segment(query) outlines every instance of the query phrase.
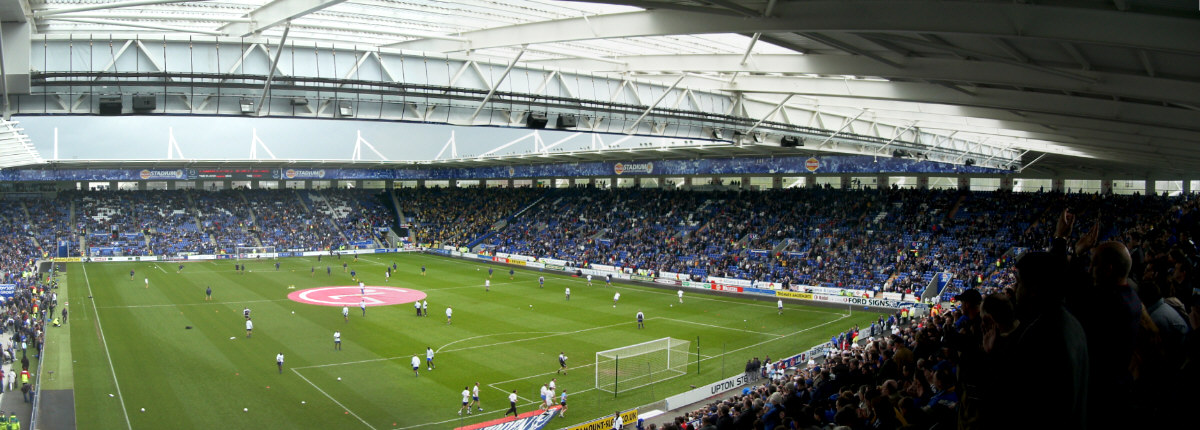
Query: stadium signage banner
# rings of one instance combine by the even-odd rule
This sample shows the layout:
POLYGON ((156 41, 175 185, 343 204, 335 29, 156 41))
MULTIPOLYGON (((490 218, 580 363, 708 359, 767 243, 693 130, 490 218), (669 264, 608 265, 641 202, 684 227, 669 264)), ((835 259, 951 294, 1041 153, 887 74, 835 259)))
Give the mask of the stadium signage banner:
POLYGON ((710 289, 711 285, 706 282, 685 281, 681 281, 682 286, 690 288, 706 289, 710 289))
POLYGON ((777 290, 785 288, 782 283, 770 282, 757 281, 752 284, 756 288, 777 290))
POLYGON ((755 373, 744 373, 712 383, 706 386, 697 388, 665 399, 666 405, 666 409, 673 410, 684 406, 702 401, 709 397, 747 385, 752 384, 759 379, 759 375, 755 373))
POLYGON ((138 172, 138 178, 145 180, 178 180, 187 178, 188 179, 196 179, 193 177, 189 178, 185 176, 185 172, 181 169, 171 170, 158 170, 144 169, 138 172))
POLYGON ((752 288, 746 287, 748 288, 743 288, 743 292, 748 293, 767 295, 771 295, 772 296, 776 295, 776 291, 767 289, 752 288))
POLYGON ((684 281, 689 279, 688 275, 679 273, 669 272, 660 272, 660 278, 666 278, 678 281, 684 281))
POLYGON ((711 282, 718 284, 742 287, 752 287, 754 282, 747 280, 732 278, 726 278, 709 276, 708 279, 711 282))
MULTIPOLYGON (((565 267, 570 265, 568 261, 555 259, 551 258, 542 258, 538 259, 550 267, 550 265, 561 266, 565 267)), ((560 270, 562 269, 557 269, 560 270)))
POLYGON ((648 276, 638 275, 633 275, 632 274, 631 279, 635 281, 650 282, 654 281, 654 278, 648 276))
POLYGON ((546 266, 542 263, 534 261, 529 261, 531 262, 527 262, 524 264, 528 267, 540 269, 544 268, 546 266))
POLYGON ((654 170, 654 163, 650 162, 643 163, 616 163, 613 167, 613 172, 618 175, 627 174, 651 174, 654 170))
MULTIPOLYGON (((567 428, 567 430, 611 430, 613 427, 614 419, 613 415, 602 418, 578 425, 567 428)), ((638 410, 636 408, 621 412, 621 416, 626 428, 634 428, 638 418, 638 410)))
POLYGON ((545 264, 545 268, 547 269, 560 271, 564 271, 567 269, 563 266, 554 264, 545 264))
POLYGON ((743 292, 743 287, 728 285, 722 285, 713 283, 711 285, 711 289, 718 291, 732 292, 736 292, 740 293, 743 292))
POLYGON ((682 282, 674 279, 660 277, 654 279, 654 282, 660 284, 676 286, 680 286, 682 282))
POLYGON ((546 427, 557 414, 561 408, 560 406, 555 406, 545 411, 536 411, 524 413, 518 416, 514 420, 505 422, 495 423, 495 421, 504 421, 501 419, 468 426, 455 428, 455 430, 538 430, 546 427))
POLYGON ((15 294, 16 288, 16 284, 0 284, 0 297, 2 297, 6 300, 11 299, 15 294))
POLYGON ((290 169, 283 169, 281 177, 288 180, 297 179, 325 179, 327 171, 323 169, 290 169))
POLYGON ((814 295, 809 293, 804 293, 789 291, 780 290, 774 292, 776 296, 781 297, 806 300, 814 300, 814 295))
POLYGON ((812 286, 803 286, 800 288, 806 292, 812 293, 832 295, 838 295, 842 293, 842 289, 826 287, 812 286))

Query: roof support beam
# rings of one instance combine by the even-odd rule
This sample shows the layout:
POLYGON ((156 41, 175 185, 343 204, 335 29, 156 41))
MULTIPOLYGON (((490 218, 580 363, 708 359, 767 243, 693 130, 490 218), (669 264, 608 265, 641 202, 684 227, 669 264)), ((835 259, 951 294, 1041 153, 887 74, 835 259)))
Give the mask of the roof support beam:
POLYGON ((34 17, 39 18, 67 13, 76 12, 120 8, 138 6, 179 3, 199 1, 207 1, 205 0, 134 0, 130 1, 122 1, 74 7, 50 9, 41 10, 34 12, 34 17))
POLYGON ((442 52, 582 40, 690 34, 737 33, 741 34, 832 31, 862 33, 912 34, 923 33, 991 37, 1022 38, 1120 46, 1157 51, 1200 54, 1200 44, 1179 44, 1178 40, 1194 40, 1196 33, 1196 21, 1190 18, 1143 14, 1130 14, 1112 10, 1072 8, 1027 4, 962 2, 872 2, 870 9, 857 2, 815 0, 799 2, 780 2, 771 16, 763 18, 734 19, 715 13, 661 9, 546 21, 466 32, 458 36, 468 39, 465 43, 424 39, 399 43, 393 46, 429 52, 442 52))
POLYGON ((490 90, 470 117, 468 123, 473 122, 478 116, 481 111, 491 99, 497 89, 509 74, 512 69, 517 63, 522 55, 526 52, 523 47, 506 67, 500 78, 495 81, 491 86, 490 90))
POLYGON ((1074 44, 1070 42, 1061 42, 1060 44, 1069 55, 1081 66, 1082 70, 1088 71, 1092 69, 1092 64, 1074 44))
POLYGON ((640 123, 667 95, 677 87, 679 83, 683 81, 686 75, 681 75, 678 79, 657 98, 630 126, 625 130, 626 134, 632 134, 640 123))
POLYGON ((755 123, 753 126, 746 130, 745 134, 749 134, 765 121, 770 119, 785 106, 788 101, 790 101, 794 94, 789 94, 781 101, 766 115, 755 123))
POLYGON ((1138 50, 1138 56, 1145 70, 1147 75, 1151 77, 1155 77, 1156 73, 1153 65, 1149 56, 1145 50, 1138 50))
POLYGON ((347 0, 274 0, 246 14, 253 21, 249 23, 236 22, 225 24, 217 30, 223 34, 236 37, 246 37, 291 20, 299 18, 311 13, 342 3, 347 0))
POLYGON ((273 78, 277 69, 278 63, 284 50, 283 47, 286 42, 291 27, 290 22, 285 28, 276 53, 272 60, 270 69, 265 83, 264 84, 263 92, 256 107, 255 114, 257 116, 261 114, 263 104, 268 96, 273 78))
POLYGON ((892 67, 895 68, 904 68, 900 64, 873 53, 855 47, 849 44, 819 33, 803 33, 802 35, 808 38, 851 54, 863 56, 892 67))

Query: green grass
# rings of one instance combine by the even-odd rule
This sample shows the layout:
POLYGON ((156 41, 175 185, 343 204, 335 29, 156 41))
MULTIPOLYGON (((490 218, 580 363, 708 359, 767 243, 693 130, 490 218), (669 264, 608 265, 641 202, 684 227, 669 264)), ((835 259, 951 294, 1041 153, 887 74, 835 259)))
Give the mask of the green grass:
POLYGON ((250 262, 251 273, 236 275, 231 261, 187 263, 182 274, 175 274, 175 263, 109 263, 73 264, 69 267, 71 307, 70 338, 78 429, 245 428, 443 429, 500 417, 507 405, 506 394, 515 388, 524 399, 536 399, 539 386, 556 376, 558 351, 566 351, 572 370, 557 385, 571 394, 570 411, 554 425, 561 428, 625 408, 640 406, 737 373, 752 356, 784 357, 801 351, 854 324, 866 325, 877 315, 864 312, 846 318, 844 311, 790 305, 778 316, 773 303, 685 292, 685 304, 677 305, 674 291, 626 285, 587 287, 582 280, 545 271, 546 289, 538 289, 535 271, 520 270, 510 282, 506 269, 497 268, 490 293, 482 288, 488 266, 460 260, 410 253, 362 256, 356 264, 351 257, 324 259, 315 278, 309 275, 316 258, 281 258, 282 270, 276 273, 270 261, 250 262), (703 361, 691 364, 687 375, 615 395, 594 390, 594 352, 669 336, 698 342, 703 361), (369 308, 365 318, 353 306, 349 323, 344 322, 338 308, 297 303, 286 299, 289 289, 351 284, 349 277, 336 268, 347 261, 367 284, 414 288, 428 293, 431 317, 417 318, 410 304, 369 308), (460 422, 457 412, 463 387, 479 381, 484 411, 460 422), (412 376, 409 360, 430 346, 437 350, 436 369, 412 376), (251 307, 256 329, 252 339, 246 339, 241 309, 251 307), (633 316, 639 309, 648 316, 645 330, 637 330, 633 316), (284 374, 278 374, 273 360, 279 351, 287 356, 284 374), (394 262, 399 266, 390 283, 384 284, 384 267, 394 262), (333 351, 332 331, 342 330, 343 351, 333 351), (444 309, 454 307, 454 324, 445 325, 444 309), (212 285, 215 300, 204 302, 204 286, 212 285), (618 307, 612 307, 613 289, 622 293, 618 307), (563 288, 572 287, 572 300, 564 301, 563 288), (324 275, 324 265, 335 266, 333 276, 324 275), (419 266, 428 266, 428 276, 419 276, 419 266), (141 280, 149 276, 149 290, 141 280))

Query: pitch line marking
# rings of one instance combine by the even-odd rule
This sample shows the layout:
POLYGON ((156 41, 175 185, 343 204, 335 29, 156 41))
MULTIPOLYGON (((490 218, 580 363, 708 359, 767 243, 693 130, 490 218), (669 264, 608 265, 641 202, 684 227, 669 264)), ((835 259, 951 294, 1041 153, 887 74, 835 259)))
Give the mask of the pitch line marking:
MULTIPOLYGON (((563 332, 544 332, 551 333, 546 335, 482 345, 472 346, 443 351, 448 353, 502 345, 546 338, 608 328, 629 324, 628 322, 571 331, 563 332)), ((366 363, 411 358, 407 355, 354 361, 307 366, 294 368, 299 369, 317 368, 366 363)), ((439 351, 448 344, 438 348, 439 351)), ((511 333, 499 333, 502 335, 511 333)), ((415 355, 421 355, 420 352, 415 355)))
POLYGON ((191 303, 181 304, 166 304, 144 305, 109 306, 98 307, 104 309, 120 309, 143 308, 166 307, 193 306, 219 305, 234 304, 259 303, 285 301, 291 301, 288 299, 266 299, 262 300, 242 301, 216 302, 191 303))
MULTIPOLYGON (((127 424, 127 428, 132 430, 132 426, 128 416, 127 410, 119 385, 109 350, 100 320, 98 309, 95 304, 95 299, 91 300, 94 311, 96 324, 109 366, 112 375, 118 398, 121 403, 124 416, 127 424)), ((86 264, 81 264, 82 270, 85 277, 85 283, 87 286, 89 298, 94 296, 90 286, 90 279, 87 273, 86 264)))
MULTIPOLYGON (((743 303, 736 301, 724 300, 712 297, 697 297, 691 294, 690 299, 713 301, 736 305, 762 307, 775 309, 776 307, 772 305, 766 305, 754 303, 743 303)), ((618 288, 654 294, 667 295, 674 297, 675 293, 660 291, 646 287, 631 287, 614 284, 612 288, 618 288)), ((421 253, 424 257, 438 261, 450 261, 454 263, 475 266, 479 265, 451 257, 445 257, 421 253)), ((562 281, 580 283, 586 284, 586 280, 571 277, 560 272, 555 271, 550 273, 551 275, 560 276, 562 281)), ((823 311, 812 309, 791 309, 797 311, 836 315, 841 315, 840 313, 823 311)), ((688 289, 698 291, 712 291, 710 290, 704 290, 688 289)))
POLYGON ((369 428, 373 430, 377 430, 362 418, 327 393, 303 375, 295 368, 291 368, 290 370, 316 389, 321 393, 351 415, 353 416, 369 428))
POLYGON ((470 340, 487 337, 508 335, 525 334, 557 334, 560 332, 512 332, 508 333, 504 333, 488 334, 471 337, 457 340, 446 344, 442 346, 435 350, 435 353, 440 353, 442 349, 453 344, 470 340))
POLYGON ((722 326, 691 321, 677 319, 665 317, 659 317, 659 319, 678 322, 681 323, 697 325, 721 329, 739 331, 749 333, 779 337, 783 337, 785 335, 776 334, 772 333, 755 331, 731 327, 722 326))

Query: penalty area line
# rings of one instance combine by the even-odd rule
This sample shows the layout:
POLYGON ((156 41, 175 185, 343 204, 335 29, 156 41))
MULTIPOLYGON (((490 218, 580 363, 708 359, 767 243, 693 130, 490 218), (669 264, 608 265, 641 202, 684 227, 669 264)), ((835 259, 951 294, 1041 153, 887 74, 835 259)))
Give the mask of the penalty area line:
POLYGON ((369 428, 373 430, 378 430, 362 418, 334 398, 303 375, 295 368, 291 368, 290 370, 326 397, 351 415, 353 416, 369 428))

